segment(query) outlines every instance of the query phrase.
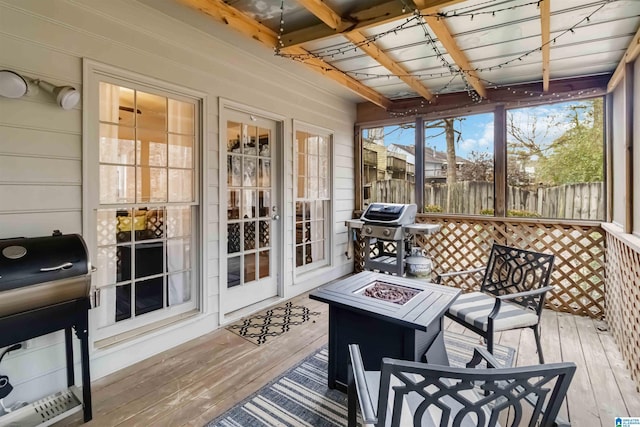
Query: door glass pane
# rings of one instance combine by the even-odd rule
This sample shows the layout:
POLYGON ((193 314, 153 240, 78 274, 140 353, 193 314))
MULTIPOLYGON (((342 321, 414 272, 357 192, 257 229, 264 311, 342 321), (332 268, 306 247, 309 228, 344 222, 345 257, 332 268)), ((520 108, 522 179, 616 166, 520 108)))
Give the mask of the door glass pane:
POLYGON ((250 253, 244 255, 244 284, 256 280, 256 253, 250 253))
POLYGON ((168 102, 169 120, 168 125, 168 132, 192 135, 195 133, 195 106, 191 103, 190 103, 169 99, 168 102))
POLYGON ((259 146, 259 156, 270 157, 271 153, 270 134, 270 129, 258 128, 259 146))
POLYGON ((242 186, 242 160, 241 156, 235 156, 231 155, 227 157, 227 182, 229 186, 242 186))
POLYGON ((227 263, 227 287, 230 288, 241 284, 241 256, 236 256, 234 257, 228 258, 227 263))
POLYGON ((134 133, 133 128, 129 128, 115 125, 100 124, 100 141, 99 158, 100 162, 107 163, 122 164, 131 165, 135 164, 135 154, 134 133))
POLYGON ((270 252, 271 251, 268 250, 259 252, 259 278, 261 279, 270 276, 270 252))
POLYGON ((227 216, 228 219, 240 219, 240 206, 241 200, 240 198, 241 190, 228 190, 228 194, 227 207, 228 211, 227 216))
POLYGON ((170 134, 168 137, 169 147, 169 151, 168 158, 170 167, 187 168, 193 168, 193 154, 194 138, 193 136, 177 135, 170 134))
POLYGON ((270 247, 270 221, 259 221, 259 244, 260 248, 270 247))
POLYGON ((241 137, 241 124, 236 122, 229 121, 227 124, 227 151, 233 153, 240 153, 241 149, 240 145, 241 137))
POLYGON ((256 199, 256 190, 243 190, 242 218, 246 219, 249 218, 255 218, 257 210, 256 199))
POLYGON ((133 203, 135 200, 135 167, 120 166, 100 165, 100 204, 133 203))
POLYGON ((240 229, 241 223, 233 223, 227 225, 228 231, 228 239, 227 253, 233 253, 240 252, 241 248, 240 233, 240 229))
POLYGON ((244 225, 244 250, 252 250, 256 248, 255 243, 255 222, 245 222, 244 225))
POLYGON ((270 216, 270 212, 271 204, 270 196, 271 192, 266 190, 258 191, 259 215, 261 217, 266 217, 270 216))
POLYGON ((191 279, 191 273, 187 271, 175 274, 168 275, 168 305, 171 306, 189 301, 191 298, 191 285, 190 287, 191 279))
POLYGON ((167 130, 167 98, 160 96, 140 91, 137 91, 137 95, 136 99, 137 105, 136 115, 137 117, 137 127, 142 128, 153 129, 165 131, 167 130))
POLYGON ((264 187, 271 187, 271 160, 264 159, 260 159, 259 162, 260 167, 259 170, 260 174, 259 175, 259 186, 264 187))
POLYGON ((243 165, 243 186, 249 186, 253 187, 257 186, 256 159, 254 158, 244 158, 243 165))
POLYGON ((252 126, 245 124, 242 125, 243 131, 243 154, 252 155, 257 155, 257 128, 254 126, 252 126))
POLYGON ((136 281, 135 290, 135 299, 136 303, 135 312, 136 316, 163 308, 163 277, 159 277, 137 282, 136 281))

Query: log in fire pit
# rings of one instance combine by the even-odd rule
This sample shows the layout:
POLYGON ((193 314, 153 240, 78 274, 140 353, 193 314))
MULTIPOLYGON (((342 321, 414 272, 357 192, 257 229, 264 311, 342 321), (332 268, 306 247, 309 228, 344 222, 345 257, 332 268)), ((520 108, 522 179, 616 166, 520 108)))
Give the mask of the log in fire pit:
POLYGON ((460 293, 459 289, 432 284, 422 281, 368 271, 360 273, 322 287, 310 294, 310 298, 329 304, 329 338, 328 387, 346 389, 349 344, 359 344, 366 370, 379 370, 382 358, 387 357, 441 364, 448 364, 443 335, 443 317, 449 307, 460 293))

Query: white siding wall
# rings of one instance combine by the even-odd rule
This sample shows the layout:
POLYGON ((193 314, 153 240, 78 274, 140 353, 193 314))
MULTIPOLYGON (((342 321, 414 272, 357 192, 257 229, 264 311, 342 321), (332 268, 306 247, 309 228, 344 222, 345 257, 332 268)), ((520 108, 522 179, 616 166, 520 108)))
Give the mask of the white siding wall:
MULTIPOLYGON (((343 222, 351 217, 353 206, 353 124, 355 120, 355 104, 348 99, 318 88, 327 87, 298 77, 296 65, 284 64, 284 68, 274 65, 277 61, 256 53, 267 49, 229 32, 221 39, 184 24, 140 3, 127 0, 9 0, 0 2, 0 69, 11 69, 30 77, 80 88, 82 83, 82 59, 87 58, 206 93, 204 147, 206 163, 203 168, 206 227, 203 231, 207 261, 204 266, 204 313, 196 318, 104 350, 92 350, 92 374, 95 379, 218 327, 219 257, 219 199, 218 98, 222 97, 286 117, 284 141, 286 182, 284 188, 286 236, 285 249, 284 296, 289 297, 351 271, 351 264, 345 259, 346 231, 343 222), (296 119, 332 130, 334 134, 334 232, 333 265, 321 272, 310 273, 293 283, 293 146, 292 119, 296 119), (238 46, 247 48, 254 53, 245 53, 238 46)), ((56 228, 65 233, 82 233, 82 112, 80 106, 68 112, 58 108, 46 93, 14 100, 0 97, 0 238, 47 235, 56 228)), ((15 390, 5 402, 10 404, 17 400, 33 400, 65 386, 63 334, 57 333, 33 340, 29 348, 10 355, 3 360, 0 372, 9 374, 15 390)), ((221 25, 211 22, 214 32, 225 34, 221 25)), ((300 74, 306 78, 311 74, 300 68, 300 74)))

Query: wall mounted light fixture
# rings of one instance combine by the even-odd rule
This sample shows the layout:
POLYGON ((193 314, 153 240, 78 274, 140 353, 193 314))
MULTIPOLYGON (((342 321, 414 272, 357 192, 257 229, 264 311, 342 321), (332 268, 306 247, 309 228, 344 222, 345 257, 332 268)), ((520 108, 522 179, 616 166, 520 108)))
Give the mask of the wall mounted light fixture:
POLYGON ((7 70, 0 70, 0 95, 4 97, 13 98, 19 98, 25 95, 28 90, 28 84, 26 80, 17 73, 7 70))
POLYGON ((50 94, 55 98, 58 105, 62 108, 66 110, 74 108, 80 100, 80 92, 72 86, 57 86, 39 79, 30 79, 10 70, 0 70, 0 96, 11 98, 19 98, 29 93, 32 84, 50 94))

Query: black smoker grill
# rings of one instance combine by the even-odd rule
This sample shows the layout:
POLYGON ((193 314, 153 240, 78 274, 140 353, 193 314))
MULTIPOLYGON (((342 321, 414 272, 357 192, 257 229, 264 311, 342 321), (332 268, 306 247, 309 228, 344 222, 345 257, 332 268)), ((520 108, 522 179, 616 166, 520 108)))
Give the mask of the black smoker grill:
POLYGON ((4 347, 56 331, 64 329, 65 335, 68 389, 7 414, 0 419, 0 424, 5 425, 5 419, 9 425, 35 425, 63 418, 83 408, 85 422, 91 419, 91 402, 88 345, 88 321, 90 277, 90 267, 86 245, 80 235, 63 235, 57 231, 50 237, 0 239, 0 339, 0 347, 4 347), (82 386, 82 399, 74 383, 72 328, 81 342, 82 386))

